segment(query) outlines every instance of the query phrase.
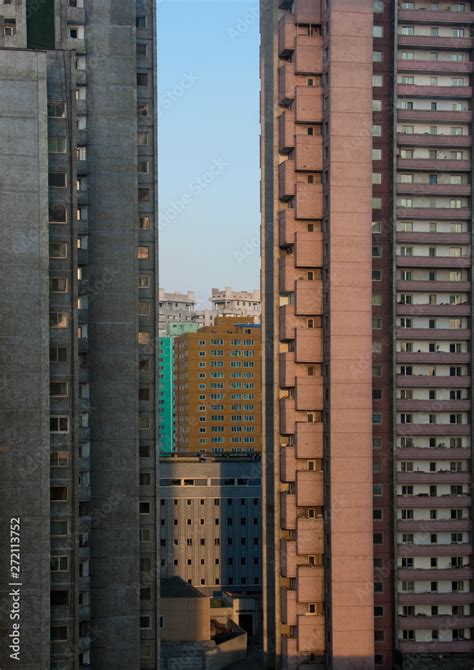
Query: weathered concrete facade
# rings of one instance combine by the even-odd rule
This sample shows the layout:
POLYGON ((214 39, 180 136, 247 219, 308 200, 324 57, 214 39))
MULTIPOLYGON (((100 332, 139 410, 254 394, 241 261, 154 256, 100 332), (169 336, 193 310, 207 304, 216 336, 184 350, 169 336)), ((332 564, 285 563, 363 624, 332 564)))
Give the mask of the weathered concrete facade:
MULTIPOLYGON (((3 33, 5 48, 0 50, 2 164, 2 189, 5 193, 3 304, 13 318, 5 322, 6 361, 3 410, 10 412, 3 423, 16 427, 4 436, 0 508, 7 517, 23 517, 24 620, 22 646, 26 668, 157 668, 159 664, 159 592, 156 532, 157 474, 155 414, 157 253, 156 222, 155 8, 153 1, 84 3, 79 1, 38 4, 15 3, 15 34, 3 33), (25 453, 19 464, 14 446, 19 440, 25 453), (29 51, 25 48, 43 42, 47 51, 29 51), (25 311, 23 318, 13 317, 15 309, 25 311), (17 484, 24 478, 27 492, 17 484)), ((9 667, 6 647, 0 650, 1 667, 9 667)), ((1 588, 6 576, 2 562, 1 588)))

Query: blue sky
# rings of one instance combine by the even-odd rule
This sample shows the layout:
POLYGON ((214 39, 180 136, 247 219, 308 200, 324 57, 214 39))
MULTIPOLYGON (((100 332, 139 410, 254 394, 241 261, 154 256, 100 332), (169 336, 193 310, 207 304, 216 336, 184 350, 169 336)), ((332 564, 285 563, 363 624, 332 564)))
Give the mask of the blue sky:
POLYGON ((160 286, 170 290, 195 290, 201 304, 207 301, 211 287, 231 286, 242 289, 259 288, 259 47, 258 2, 242 0, 158 0, 158 94, 160 235, 160 286))

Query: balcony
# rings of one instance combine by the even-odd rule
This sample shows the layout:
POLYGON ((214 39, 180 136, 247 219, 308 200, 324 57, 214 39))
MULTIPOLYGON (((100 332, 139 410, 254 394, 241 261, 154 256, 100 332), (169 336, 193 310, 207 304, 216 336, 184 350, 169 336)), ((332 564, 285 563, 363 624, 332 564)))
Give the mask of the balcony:
POLYGON ((295 248, 295 263, 296 267, 301 267, 308 268, 312 267, 321 268, 323 265, 323 233, 317 232, 313 233, 307 232, 298 232, 295 236, 296 245, 295 248))
POLYGON ((297 24, 320 24, 322 20, 321 5, 323 0, 294 0, 294 7, 297 24))
POLYGON ((295 73, 308 75, 315 74, 321 74, 323 71, 323 40, 321 35, 296 35, 296 48, 294 57, 295 63, 295 73))
POLYGON ((288 540, 283 539, 280 544, 281 556, 281 573, 283 577, 290 578, 295 578, 297 574, 296 561, 296 543, 288 540))
POLYGON ((286 110, 279 116, 279 152, 283 154, 288 154, 295 146, 295 113, 286 110))
POLYGON ((471 74, 473 69, 473 64, 469 61, 463 61, 459 62, 453 61, 449 61, 413 60, 407 60, 399 59, 397 63, 399 73, 419 73, 450 74, 471 74))
POLYGON ((299 517, 296 521, 296 531, 297 555, 322 555, 324 552, 324 522, 322 517, 313 519, 305 517, 299 517))
POLYGON ((439 269, 448 268, 460 269, 465 268, 470 268, 471 264, 470 258, 467 256, 462 257, 446 256, 397 256, 396 262, 398 268, 417 268, 421 267, 426 268, 435 268, 439 269))
POLYGON ((298 603, 322 603, 325 599, 324 576, 324 567, 303 566, 299 565, 297 569, 297 599, 298 603))
POLYGON ((323 315, 323 301, 324 295, 323 282, 319 280, 313 281, 297 279, 293 285, 293 290, 296 289, 296 308, 295 312, 297 316, 302 315, 323 315))
POLYGON ((323 363, 323 336, 322 329, 300 329, 302 328, 296 330, 295 363, 323 363))
MULTIPOLYGON (((474 626, 474 617, 454 615, 450 616, 429 616, 417 615, 419 616, 407 617, 399 617, 400 624, 402 628, 417 629, 434 629, 465 628, 469 628, 474 626)), ((430 648, 432 643, 430 641, 430 648)))
POLYGON ((294 65, 293 63, 284 63, 279 69, 279 101, 282 106, 287 106, 291 103, 295 96, 296 79, 294 65))
POLYGON ((282 58, 288 58, 294 50, 296 39, 296 24, 294 15, 290 14, 284 14, 279 22, 279 37, 278 44, 279 56, 282 58))
POLYGON ((297 642, 296 638, 283 634, 281 635, 282 655, 282 670, 298 670, 297 665, 298 653, 297 642))
POLYGON ((301 270, 295 270, 295 257, 292 255, 285 255, 280 258, 279 264, 280 268, 279 277, 280 291, 285 292, 294 292, 295 290, 296 277, 302 274, 301 270))
POLYGON ((298 648, 299 652, 309 652, 324 656, 325 650, 325 621, 323 616, 299 615, 298 620, 297 632, 298 638, 298 648))
POLYGON ((290 199, 295 196, 296 192, 295 175, 295 164, 293 160, 286 160, 278 165, 279 173, 279 196, 280 200, 285 201, 290 199))
POLYGON ((295 357, 294 352, 284 352, 279 355, 280 360, 279 373, 279 384, 281 388, 290 388, 295 386, 296 382, 296 374, 295 357))
POLYGON ((397 280, 396 285, 397 291, 412 292, 425 292, 429 293, 446 292, 470 292, 471 286, 470 282, 430 281, 417 280, 409 281, 397 280))
POLYGON ((472 139, 471 135, 452 135, 436 134, 427 132, 422 134, 418 133, 397 133, 397 144, 406 147, 414 146, 419 147, 448 147, 453 150, 457 148, 470 147, 472 143, 472 139))
POLYGON ((298 171, 321 172, 323 169, 323 147, 322 136, 297 135, 295 139, 296 140, 295 161, 295 169, 298 171))
POLYGON ((413 183, 409 184, 405 183, 397 183, 396 188, 399 195, 409 194, 407 195, 436 196, 441 196, 445 195, 450 196, 471 196, 471 184, 448 184, 438 183, 434 184, 424 183, 413 183))
POLYGON ((280 452, 280 480, 285 483, 296 482, 296 460, 295 449, 292 447, 281 447, 280 452))
POLYGON ((298 183, 296 186, 296 218, 298 219, 321 220, 323 216, 323 184, 316 184, 298 183))
POLYGON ((396 238, 398 243, 403 243, 414 244, 418 243, 426 245, 433 244, 442 244, 469 245, 471 241, 470 235, 468 232, 462 233, 449 233, 411 232, 397 231, 396 238))
MULTIPOLYGON (((433 548, 431 544, 422 545, 407 544, 403 545, 398 545, 397 549, 399 556, 431 556, 433 548)), ((436 554, 438 557, 443 556, 451 557, 453 553, 453 545, 449 544, 444 545, 436 545, 436 554)), ((470 544, 456 544, 455 548, 457 556, 470 556, 472 553, 472 548, 470 544)), ((455 505, 460 505, 456 501, 455 505)), ((403 595, 403 599, 407 596, 403 595)))
MULTIPOLYGON (((471 359, 470 353, 454 353, 437 351, 437 352, 415 352, 397 352, 396 357, 397 363, 402 364, 410 363, 417 364, 424 364, 432 366, 440 364, 451 365, 469 364, 471 359)), ((439 402, 437 402, 437 407, 439 406, 439 402)))
MULTIPOLYGON (((423 400, 401 400, 397 399, 396 405, 399 412, 414 412, 421 411, 428 412, 433 411, 433 403, 435 403, 436 411, 449 412, 469 412, 471 408, 471 401, 467 399, 465 400, 438 400, 434 401, 429 399, 423 400)), ((434 458, 431 454, 433 448, 430 448, 428 453, 425 454, 425 457, 434 458)), ((418 456, 423 457, 420 453, 418 456)))
POLYGON ((470 377, 466 375, 458 377, 446 376, 422 375, 416 375, 412 376, 404 375, 397 375, 397 387, 401 388, 410 387, 427 388, 431 387, 436 388, 468 388, 470 385, 470 377))
POLYGON ((280 498, 281 510, 281 521, 283 530, 292 530, 296 529, 296 496, 282 491, 280 498))
MULTIPOLYGON (((474 22, 474 12, 468 11, 449 11, 420 9, 399 9, 399 22, 403 23, 407 22, 417 24, 417 23, 431 25, 450 25, 457 26, 474 22)), ((447 37, 441 36, 438 39, 443 42, 447 37)))
POLYGON ((295 306, 287 304, 280 307, 280 340, 287 340, 294 339, 296 327, 302 327, 302 320, 295 316, 295 306))
POLYGON ((445 207, 441 208, 425 207, 412 208, 397 207, 397 214, 399 218, 411 220, 420 219, 435 221, 437 220, 441 221, 445 220, 464 221, 470 220, 471 214, 471 210, 468 208, 457 208, 445 207))
POLYGON ((293 93, 293 98, 296 94, 296 114, 295 119, 296 123, 322 123, 324 114, 323 111, 323 92, 321 86, 304 86, 298 85, 293 93))
POLYGON ((280 432, 285 435, 291 434, 295 434, 295 426, 296 418, 295 401, 294 399, 286 398, 280 398, 280 432))
POLYGON ((324 425, 323 423, 316 424, 302 423, 296 423, 296 432, 295 447, 297 459, 322 459, 324 451, 323 443, 324 425))
POLYGON ((297 624, 297 607, 296 592, 292 590, 285 588, 281 588, 281 609, 282 623, 285 625, 293 626, 297 624))
POLYGON ((430 605, 455 604, 459 605, 464 604, 469 604, 474 602, 474 592, 437 593, 426 592, 428 593, 398 593, 398 599, 399 605, 430 605))
POLYGON ((296 471, 296 503, 298 507, 322 507, 324 504, 324 476, 322 471, 296 471))
POLYGON ((441 171, 444 172, 450 171, 465 172, 470 172, 471 168, 471 164, 469 160, 428 159, 408 159, 398 158, 397 165, 399 170, 417 170, 433 172, 441 171))
MULTIPOLYGON (((415 520, 398 520, 396 529, 400 532, 419 532, 422 528, 422 531, 427 533, 444 532, 470 532, 472 525, 470 519, 460 520, 455 520, 448 519, 439 521, 415 520)), ((431 577, 427 574, 432 570, 423 570, 420 577, 420 570, 400 570, 398 575, 400 579, 430 579, 455 579, 456 575, 451 575, 451 571, 444 569, 440 575, 435 577, 431 577), (401 576, 407 572, 416 573, 416 576, 401 576)), ((460 569, 456 569, 456 574, 460 573, 460 569)), ((435 545, 434 552, 438 548, 435 545)), ((468 568, 471 574, 472 568, 468 568)), ((468 579, 473 578, 469 576, 468 579)))
POLYGON ((323 377, 316 377, 298 376, 296 379, 296 407, 297 411, 304 411, 323 410, 323 377))
POLYGON ((452 37, 446 36, 438 37, 415 35, 398 35, 398 43, 399 47, 413 47, 423 49, 437 49, 458 50, 471 50, 473 47, 473 41, 470 36, 460 37, 452 37))
POLYGON ((423 436, 470 436, 470 424, 419 424, 397 424, 397 431, 399 436, 410 436, 414 435, 423 436))
MULTIPOLYGON (((415 496, 397 496, 397 506, 401 508, 420 508, 425 509, 461 507, 469 507, 471 504, 471 497, 467 495, 447 495, 434 497, 426 495, 419 495, 415 496)), ((456 554, 462 555, 459 552, 463 545, 456 545, 456 554)), ((452 550, 445 555, 452 555, 453 549, 453 545, 444 545, 452 550)), ((431 545, 423 545, 429 552, 431 545)), ((467 545, 470 554, 472 551, 471 545, 467 545)), ((408 545, 413 549, 415 545, 408 545)), ((411 552, 406 552, 409 556, 411 552)), ((401 545, 399 549, 403 547, 401 545)))
MULTIPOLYGON (((447 654, 472 652, 473 648, 474 642, 470 640, 466 640, 462 641, 453 641, 449 642, 429 641, 429 651, 431 654, 438 653, 447 654)), ((402 653, 411 654, 426 654, 427 650, 427 642, 415 642, 402 640, 398 640, 398 648, 402 653)), ((460 602, 456 598, 450 601, 456 603, 460 602)), ((416 602, 423 603, 426 602, 422 599, 416 602)), ((427 622, 426 626, 431 629, 431 626, 427 622)), ((436 600, 435 602, 440 602, 436 600)))
POLYGON ((294 245, 296 238, 296 233, 295 212, 291 209, 286 209, 278 212, 279 230, 279 243, 281 247, 294 245))
POLYGON ((428 459, 437 460, 470 460, 470 447, 460 448, 452 448, 445 446, 447 447, 433 448, 416 447, 406 448, 400 448, 399 446, 400 451, 398 451, 399 457, 408 460, 424 460, 428 459))
POLYGON ((452 472, 448 471, 444 472, 397 472, 397 484, 418 484, 427 483, 432 485, 437 484, 468 484, 470 481, 470 473, 466 472, 452 472))
POLYGON ((453 317, 470 316, 471 310, 471 306, 467 304, 454 305, 444 304, 433 305, 427 304, 422 305, 418 304, 411 305, 397 304, 396 309, 397 315, 406 316, 440 316, 453 317))
POLYGON ((472 98, 472 87, 468 86, 445 86, 406 84, 397 84, 397 92, 400 97, 438 99, 446 98, 453 99, 464 99, 468 100, 472 98))

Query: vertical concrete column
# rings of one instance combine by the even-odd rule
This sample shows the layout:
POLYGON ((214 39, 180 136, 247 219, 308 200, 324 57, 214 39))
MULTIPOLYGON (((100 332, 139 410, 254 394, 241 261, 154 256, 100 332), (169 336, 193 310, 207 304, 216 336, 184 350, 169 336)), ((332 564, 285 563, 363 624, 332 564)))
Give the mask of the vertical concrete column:
POLYGON ((368 0, 331 0, 329 11, 329 79, 327 83, 330 143, 327 251, 329 260, 329 434, 330 475, 329 496, 331 568, 329 594, 332 667, 336 670, 354 667, 368 669, 373 667, 374 642, 373 633, 372 456, 371 423, 371 209, 372 43, 372 2, 368 0))

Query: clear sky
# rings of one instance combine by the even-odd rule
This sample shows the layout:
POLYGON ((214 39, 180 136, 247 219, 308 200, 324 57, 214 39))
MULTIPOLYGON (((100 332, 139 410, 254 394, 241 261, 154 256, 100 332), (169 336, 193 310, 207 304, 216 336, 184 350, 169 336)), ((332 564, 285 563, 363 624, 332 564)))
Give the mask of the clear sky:
POLYGON ((230 286, 245 290, 259 288, 259 27, 257 0, 158 0, 158 103, 159 149, 160 261, 160 286, 169 290, 194 290, 200 303, 206 303, 212 287, 230 286))

